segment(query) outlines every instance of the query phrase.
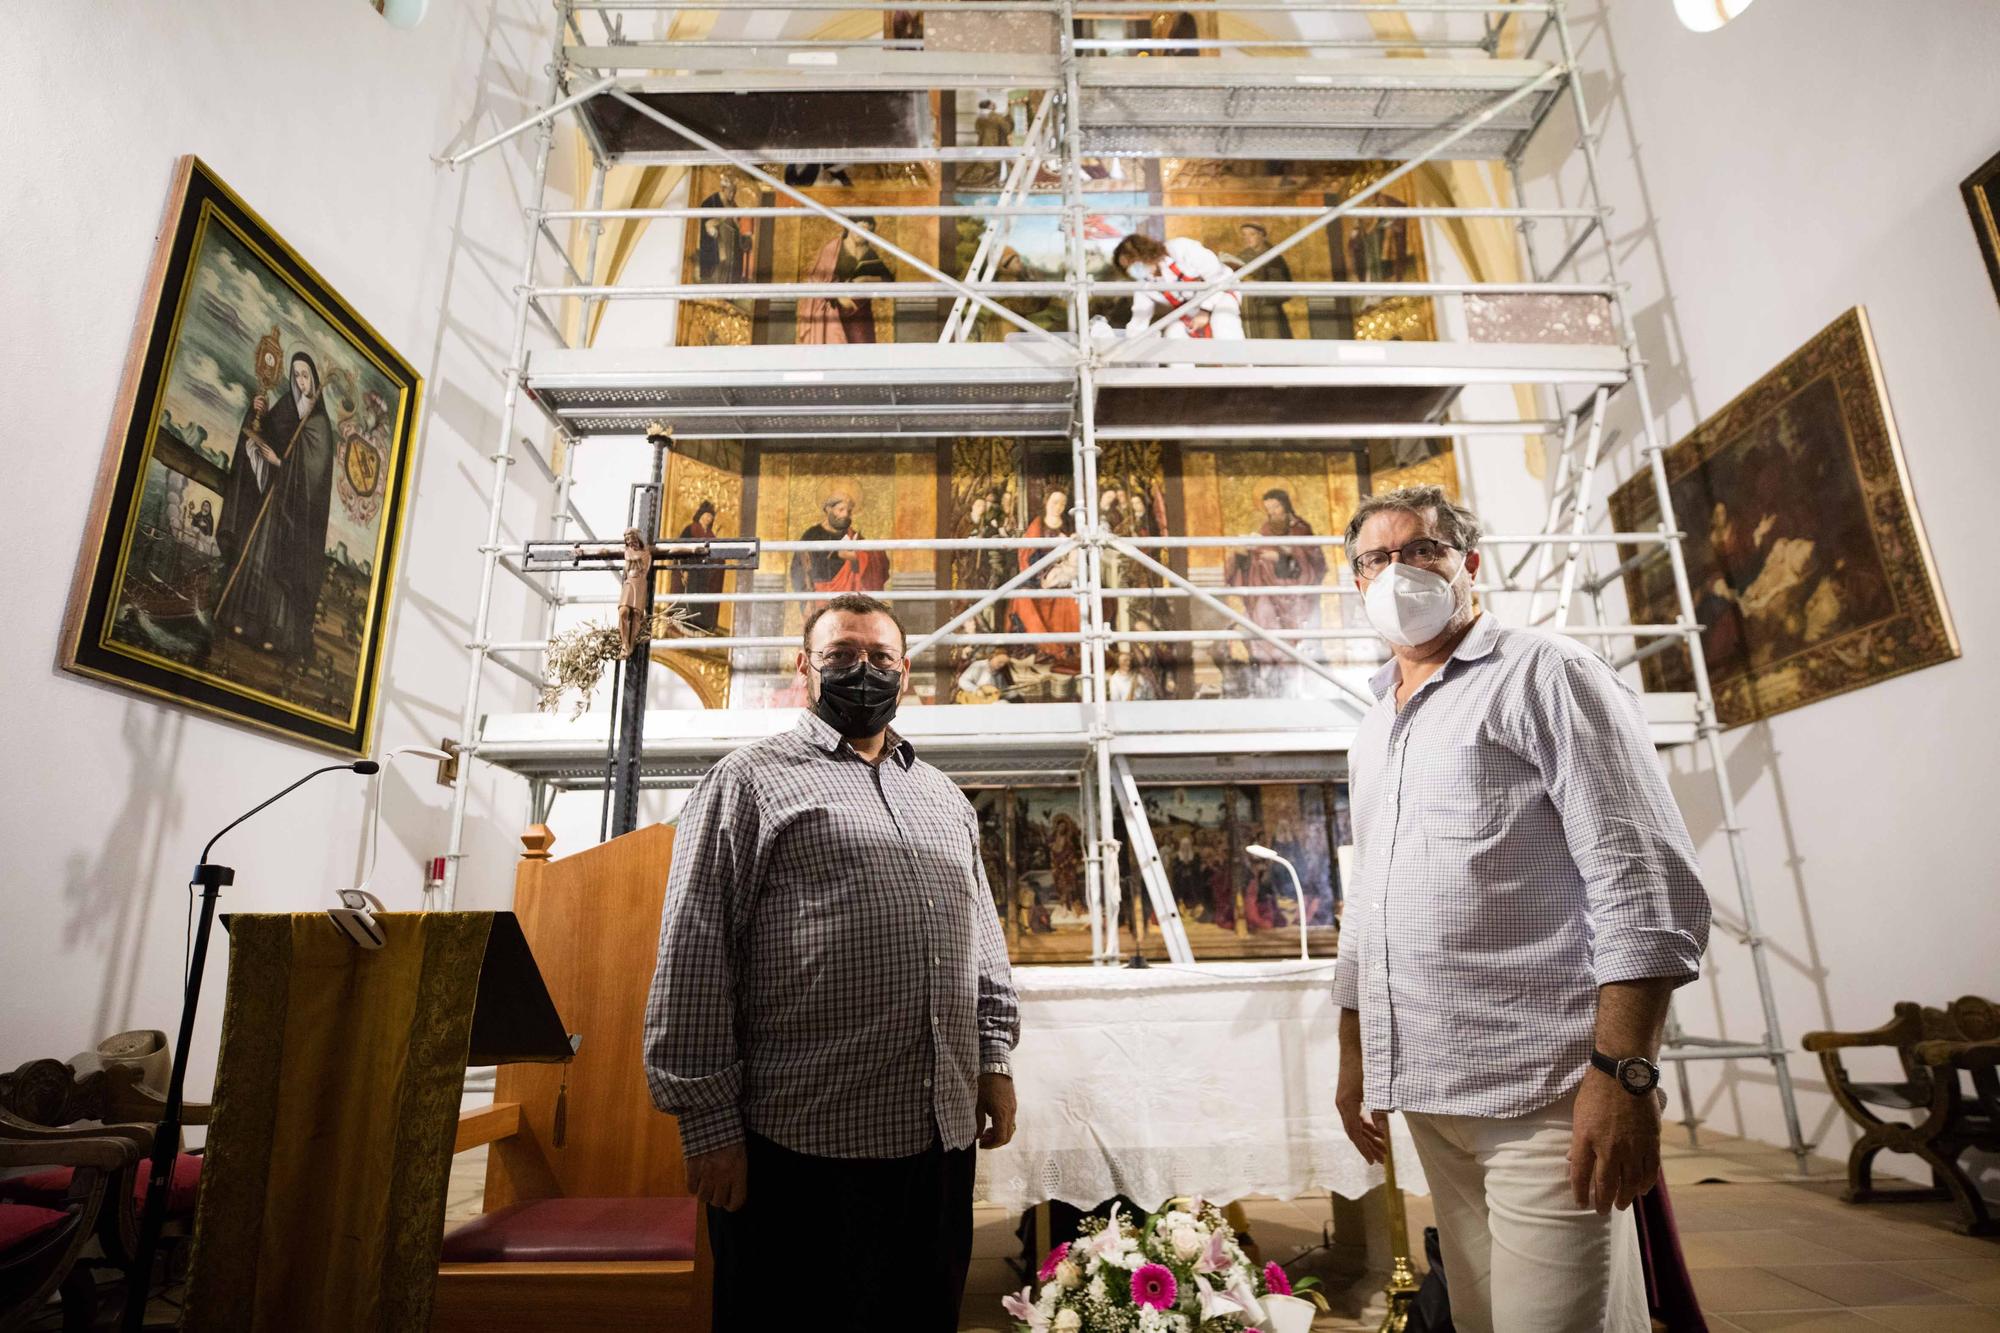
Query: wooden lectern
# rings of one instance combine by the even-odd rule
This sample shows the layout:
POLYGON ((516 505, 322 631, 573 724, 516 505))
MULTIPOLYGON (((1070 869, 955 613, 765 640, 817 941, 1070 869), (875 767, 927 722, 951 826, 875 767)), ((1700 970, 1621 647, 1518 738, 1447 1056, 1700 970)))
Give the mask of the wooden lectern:
MULTIPOLYGON (((646 827, 557 861, 549 856, 553 835, 539 824, 524 834, 514 907, 557 1010, 577 1043, 575 1059, 563 1065, 504 1064, 498 1072, 493 1106, 464 1113, 454 1151, 490 1144, 484 1207, 488 1215, 536 1200, 617 1200, 685 1198, 687 1190, 677 1125, 653 1106, 642 1063, 642 1029, 674 836, 665 826, 646 827)), ((453 1262, 450 1241, 439 1274, 432 1328, 435 1333, 490 1333, 494 1330, 600 1329, 709 1330, 710 1269, 700 1207, 694 1207, 695 1241, 691 1259, 571 1258, 561 1262, 521 1261, 453 1262)))

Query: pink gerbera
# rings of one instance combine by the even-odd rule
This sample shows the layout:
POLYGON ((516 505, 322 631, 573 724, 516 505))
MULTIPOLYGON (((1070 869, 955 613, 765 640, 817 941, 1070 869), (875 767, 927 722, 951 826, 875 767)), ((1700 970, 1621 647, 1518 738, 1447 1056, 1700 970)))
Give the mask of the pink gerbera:
POLYGON ((1286 1274, 1279 1264, 1274 1261, 1266 1263, 1263 1272, 1268 1294, 1292 1295, 1292 1287, 1286 1274))
POLYGON ((1177 1284, 1171 1269, 1159 1264, 1149 1262, 1135 1270, 1130 1283, 1131 1296, 1136 1305, 1164 1310, 1173 1306, 1177 1296, 1177 1284))
POLYGON ((1070 1245, 1067 1241, 1053 1248, 1045 1258, 1038 1272, 1038 1280, 1045 1283, 1053 1279, 1060 1264, 1069 1253, 1070 1245))

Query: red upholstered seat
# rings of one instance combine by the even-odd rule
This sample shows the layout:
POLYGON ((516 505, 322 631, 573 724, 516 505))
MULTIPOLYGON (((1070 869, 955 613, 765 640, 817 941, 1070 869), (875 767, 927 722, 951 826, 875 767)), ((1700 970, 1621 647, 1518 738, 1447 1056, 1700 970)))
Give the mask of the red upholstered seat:
POLYGON ((696 1250, 697 1199, 685 1196, 648 1198, 553 1198, 513 1204, 472 1220, 445 1236, 441 1259, 447 1263, 512 1262, 633 1262, 693 1260, 696 1250))
MULTIPOLYGON (((0 1200, 46 1207, 60 1207, 66 1199, 73 1176, 72 1167, 52 1168, 0 1182, 0 1200)), ((180 1154, 175 1161, 168 1194, 168 1212, 170 1216, 191 1215, 195 1207, 203 1158, 193 1154, 180 1154)), ((149 1163, 142 1159, 135 1174, 135 1202, 142 1209, 149 1189, 149 1163)))
POLYGON ((45 1234, 62 1225, 69 1217, 66 1212, 33 1205, 6 1203, 0 1203, 0 1254, 4 1254, 45 1234))

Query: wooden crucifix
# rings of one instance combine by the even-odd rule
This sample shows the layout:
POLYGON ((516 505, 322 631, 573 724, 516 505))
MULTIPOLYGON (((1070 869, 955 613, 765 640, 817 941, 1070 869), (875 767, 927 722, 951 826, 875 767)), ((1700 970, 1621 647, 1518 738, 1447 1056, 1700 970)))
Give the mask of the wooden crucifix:
POLYGON ((651 481, 634 485, 631 510, 635 522, 618 541, 534 541, 526 544, 523 570, 548 573, 599 570, 620 575, 618 614, 621 654, 609 751, 609 836, 619 836, 636 828, 643 745, 653 611, 659 600, 658 577, 661 570, 755 570, 760 543, 754 539, 685 542, 646 539, 660 530, 666 459, 672 440, 672 428, 657 422, 648 424, 645 436, 654 449, 651 481))

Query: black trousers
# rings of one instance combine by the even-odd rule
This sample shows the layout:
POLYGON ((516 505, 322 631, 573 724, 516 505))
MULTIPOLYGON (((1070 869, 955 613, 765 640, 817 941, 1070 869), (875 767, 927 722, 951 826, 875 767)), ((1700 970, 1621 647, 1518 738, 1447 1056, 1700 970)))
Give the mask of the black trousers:
POLYGON ((746 1206, 734 1213, 708 1208, 709 1236, 714 1263, 714 1333, 758 1333, 766 1329, 811 1327, 817 1333, 955 1333, 971 1254, 975 1148, 945 1150, 937 1140, 923 1153, 899 1159, 843 1159, 802 1155, 752 1133, 747 1140, 748 1190, 746 1206))

